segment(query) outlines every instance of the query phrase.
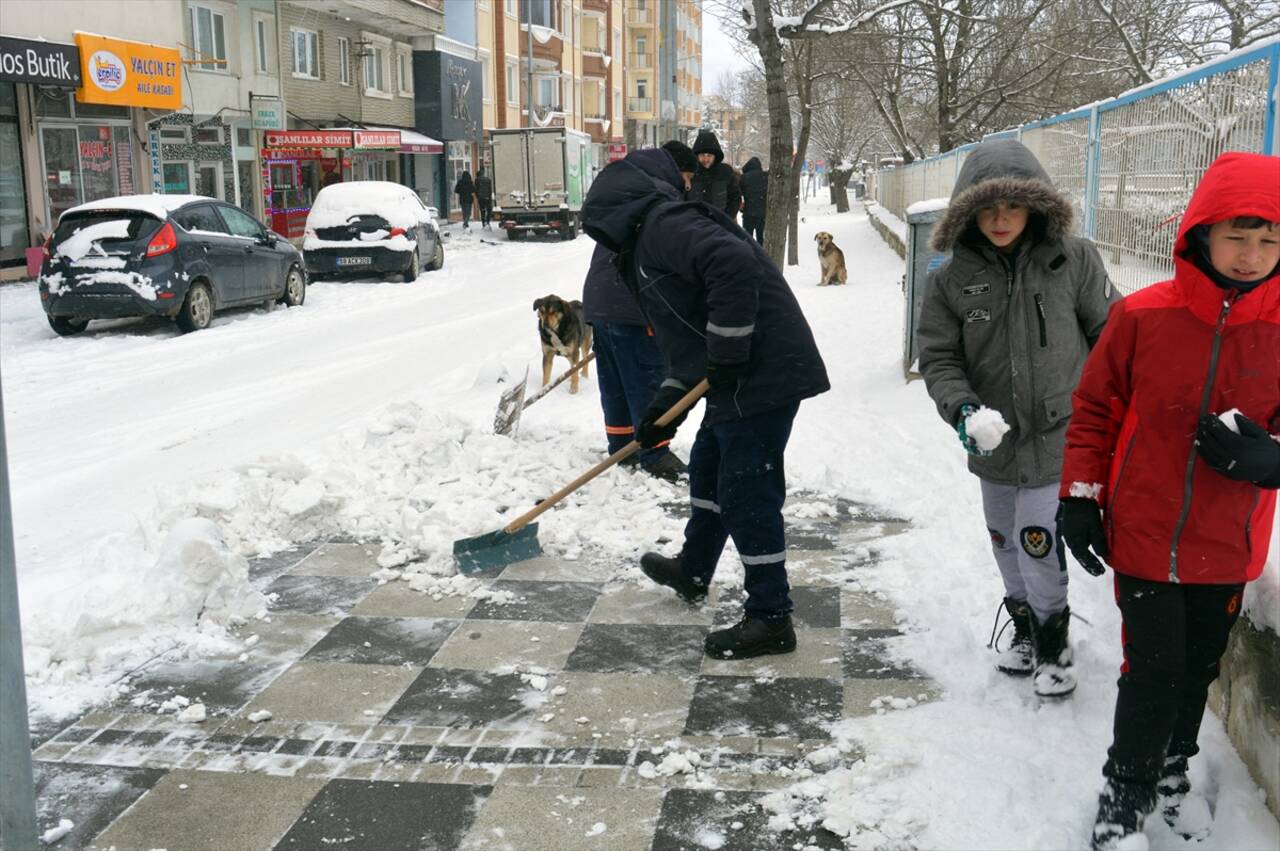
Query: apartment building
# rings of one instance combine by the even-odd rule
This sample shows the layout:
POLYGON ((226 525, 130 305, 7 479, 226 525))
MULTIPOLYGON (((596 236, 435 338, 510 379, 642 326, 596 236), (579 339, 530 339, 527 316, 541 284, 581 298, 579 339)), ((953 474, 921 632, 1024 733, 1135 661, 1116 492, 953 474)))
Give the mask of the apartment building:
POLYGON ((767 125, 758 117, 752 116, 743 108, 732 106, 721 95, 709 95, 704 100, 701 126, 715 132, 725 152, 725 161, 739 170, 751 157, 757 156, 767 163, 768 155, 768 140, 767 125))
POLYGON ((624 133, 626 143, 632 148, 658 145, 671 138, 687 139, 701 124, 702 82, 702 10, 700 0, 626 0, 627 42, 626 54, 627 98, 624 133))

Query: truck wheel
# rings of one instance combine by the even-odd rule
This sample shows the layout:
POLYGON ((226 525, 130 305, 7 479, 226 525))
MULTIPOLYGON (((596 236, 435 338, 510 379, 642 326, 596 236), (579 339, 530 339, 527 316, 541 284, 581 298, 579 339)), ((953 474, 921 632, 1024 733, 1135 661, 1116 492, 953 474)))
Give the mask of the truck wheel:
POLYGON ((90 320, 72 317, 47 316, 51 328, 60 336, 71 336, 79 334, 86 330, 90 320))
POLYGON ((575 222, 569 224, 566 228, 562 229, 560 233, 562 239, 567 240, 573 240, 577 238, 578 234, 578 224, 575 222))
POLYGON ((515 228, 507 230, 507 236, 510 241, 518 241, 523 239, 523 232, 516 230, 515 228))

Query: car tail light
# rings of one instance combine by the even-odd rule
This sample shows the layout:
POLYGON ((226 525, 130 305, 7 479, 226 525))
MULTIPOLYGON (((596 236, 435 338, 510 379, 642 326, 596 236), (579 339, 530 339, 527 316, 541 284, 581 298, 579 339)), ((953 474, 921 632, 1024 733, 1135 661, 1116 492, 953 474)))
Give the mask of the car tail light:
POLYGON ((392 227, 389 232, 389 236, 392 237, 405 235, 406 231, 404 228, 398 227, 392 227))
POLYGON ((168 253, 177 248, 176 234, 171 223, 166 222, 150 241, 147 247, 146 253, 148 257, 154 257, 168 253))
POLYGON ((175 293, 171 291, 162 291, 157 294, 157 299, 172 299, 176 297, 175 293))

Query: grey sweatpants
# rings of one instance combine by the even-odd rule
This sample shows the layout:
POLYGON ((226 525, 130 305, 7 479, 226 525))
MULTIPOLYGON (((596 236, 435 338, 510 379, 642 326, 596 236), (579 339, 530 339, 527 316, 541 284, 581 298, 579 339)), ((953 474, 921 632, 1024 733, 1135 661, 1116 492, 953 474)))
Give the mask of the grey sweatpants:
POLYGON ((1055 517, 1058 506, 1059 483, 1030 488, 995 484, 980 480, 984 514, 997 564, 1002 576, 1007 596, 1018 601, 1026 601, 1040 623, 1067 607, 1068 576, 1062 542, 1057 532, 1055 517))

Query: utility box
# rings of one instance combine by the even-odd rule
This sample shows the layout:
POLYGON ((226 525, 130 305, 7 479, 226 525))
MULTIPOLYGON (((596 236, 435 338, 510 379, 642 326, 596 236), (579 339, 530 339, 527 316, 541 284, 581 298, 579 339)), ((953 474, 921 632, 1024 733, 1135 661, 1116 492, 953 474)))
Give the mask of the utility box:
POLYGON ((925 295, 929 273, 940 266, 948 256, 933 251, 929 245, 933 230, 948 208, 949 198, 924 200, 911 205, 907 210, 906 271, 903 278, 905 301, 903 352, 904 377, 909 381, 921 377, 918 365, 919 351, 916 332, 925 295))
POLYGON ((495 218, 511 239, 518 239, 529 233, 557 232, 565 239, 576 239, 580 226, 581 209, 592 177, 592 150, 590 136, 572 129, 549 127, 497 129, 490 131, 495 202, 495 218))

